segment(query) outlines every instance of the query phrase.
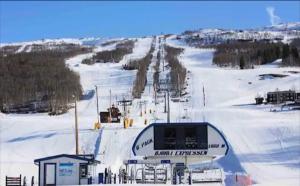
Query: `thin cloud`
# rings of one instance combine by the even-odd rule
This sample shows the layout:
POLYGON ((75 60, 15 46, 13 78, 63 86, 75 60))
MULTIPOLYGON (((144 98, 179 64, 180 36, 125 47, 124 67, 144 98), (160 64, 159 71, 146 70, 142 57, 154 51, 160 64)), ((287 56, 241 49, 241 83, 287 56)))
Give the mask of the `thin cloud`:
POLYGON ((271 25, 275 25, 280 23, 281 22, 281 18, 279 16, 275 15, 275 8, 273 7, 267 7, 266 10, 269 16, 271 25))

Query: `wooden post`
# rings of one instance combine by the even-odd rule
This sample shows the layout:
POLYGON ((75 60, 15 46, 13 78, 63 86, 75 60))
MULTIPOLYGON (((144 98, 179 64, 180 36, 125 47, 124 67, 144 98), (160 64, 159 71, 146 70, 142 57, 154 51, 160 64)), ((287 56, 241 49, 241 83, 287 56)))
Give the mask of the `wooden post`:
POLYGON ((31 186, 34 186, 34 176, 32 176, 31 182, 31 186))
POLYGON ((78 145, 79 147, 78 140, 78 126, 77 111, 77 101, 75 96, 75 133, 76 147, 76 155, 80 154, 79 153, 79 150, 78 145))

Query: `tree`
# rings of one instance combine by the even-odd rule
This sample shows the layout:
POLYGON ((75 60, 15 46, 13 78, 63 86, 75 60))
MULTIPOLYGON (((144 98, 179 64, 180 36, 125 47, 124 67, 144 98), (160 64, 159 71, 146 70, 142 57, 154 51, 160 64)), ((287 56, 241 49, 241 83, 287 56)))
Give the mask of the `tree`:
POLYGON ((80 79, 79 75, 71 70, 66 66, 64 61, 65 59, 78 54, 84 53, 90 51, 84 49, 80 46, 64 45, 64 47, 53 50, 41 49, 36 46, 33 52, 29 52, 9 54, 4 56, 0 56, 0 107, 1 111, 8 112, 11 108, 18 112, 18 110, 28 110, 37 112, 41 111, 46 112, 52 110, 55 114, 58 110, 67 109, 70 102, 72 102, 72 95, 76 95, 79 98, 82 93, 82 89, 80 83, 80 79), (43 108, 38 110, 36 107, 43 108))
POLYGON ((179 95, 183 88, 184 88, 184 84, 186 79, 186 74, 187 72, 185 67, 179 62, 178 57, 183 51, 183 49, 181 48, 177 48, 166 45, 164 45, 166 53, 165 58, 165 59, 170 67, 170 78, 172 86, 173 89, 176 90, 176 95, 179 95))
POLYGON ((244 69, 245 67, 245 61, 243 56, 241 56, 240 59, 239 63, 240 69, 244 69))
POLYGON ((290 52, 289 49, 289 45, 288 44, 284 44, 282 48, 282 58, 284 59, 288 57, 290 52))
POLYGON ((297 48, 296 47, 292 47, 291 49, 291 53, 293 57, 297 59, 298 57, 299 59, 299 54, 297 48))
POLYGON ((281 50, 280 52, 280 47, 279 46, 275 46, 275 50, 276 58, 280 58, 281 50))
POLYGON ((104 63, 111 62, 115 62, 117 63, 122 60, 125 55, 128 54, 132 53, 132 52, 134 45, 134 41, 132 40, 126 40, 117 44, 115 49, 111 50, 106 50, 98 52, 89 60, 83 60, 82 63, 91 65, 95 63, 96 62, 104 63))
MULTIPOLYGON (((135 68, 138 70, 136 76, 133 87, 132 94, 134 98, 140 98, 142 93, 144 90, 147 83, 147 71, 152 59, 155 45, 154 46, 154 41, 153 39, 152 44, 150 50, 145 57, 142 58, 137 60, 131 61, 129 65, 127 65, 127 67, 128 69, 135 68)), ((125 69, 127 68, 122 67, 125 69)))

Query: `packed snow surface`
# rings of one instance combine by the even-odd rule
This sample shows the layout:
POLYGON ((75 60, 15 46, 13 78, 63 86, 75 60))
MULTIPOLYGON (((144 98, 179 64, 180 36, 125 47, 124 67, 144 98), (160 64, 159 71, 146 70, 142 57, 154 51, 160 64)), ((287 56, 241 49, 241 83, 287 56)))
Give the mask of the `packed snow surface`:
MULTIPOLYGON (((228 156, 220 159, 215 163, 224 169, 226 176, 234 172, 243 172, 249 174, 256 185, 300 185, 300 112, 295 110, 283 111, 276 107, 268 105, 255 106, 251 104, 257 94, 263 95, 278 88, 282 90, 298 88, 300 81, 300 73, 290 73, 290 71, 300 71, 300 69, 293 67, 279 68, 277 64, 261 66, 248 70, 224 69, 212 65, 213 49, 198 49, 187 46, 171 37, 167 39, 166 44, 176 47, 184 48, 184 52, 180 55, 179 60, 188 70, 187 89, 189 102, 171 102, 171 121, 175 122, 188 121, 207 121, 214 125, 224 133, 231 147, 228 156), (286 74, 285 78, 279 78, 260 80, 260 74, 286 74), (203 96, 203 88, 205 93, 205 107, 203 96), (269 111, 277 108, 278 112, 269 111)), ((34 159, 63 153, 74 154, 75 150, 74 129, 74 109, 70 109, 68 113, 58 116, 49 116, 45 114, 0 114, 0 185, 4 185, 5 176, 16 176, 20 174, 29 177, 38 175, 38 167, 33 163, 34 159)), ((102 162, 97 171, 102 171, 106 167, 110 166, 113 171, 117 171, 122 165, 122 161, 133 157, 131 150, 132 143, 139 132, 146 126, 144 122, 166 121, 166 114, 162 112, 164 107, 163 100, 159 98, 157 106, 153 102, 154 98, 152 84, 153 67, 155 60, 149 66, 147 85, 141 99, 147 101, 147 109, 143 106, 142 111, 151 109, 157 112, 147 113, 140 116, 139 100, 133 100, 133 104, 129 109, 128 117, 135 119, 132 127, 124 130, 122 124, 102 124, 100 131, 93 130, 93 125, 97 121, 96 96, 78 102, 80 152, 96 154, 96 159, 102 162)), ((79 55, 66 60, 66 64, 80 75, 82 86, 85 92, 93 90, 98 86, 99 110, 106 111, 110 101, 115 104, 117 100, 130 97, 136 71, 123 71, 121 66, 130 60, 143 57, 149 51, 153 38, 138 38, 132 53, 127 55, 120 63, 97 63, 93 65, 80 64, 82 60, 90 57, 98 51, 114 49, 115 44, 104 47, 98 45, 92 53, 79 55)), ((158 38, 155 42, 154 59, 158 52, 158 38)), ((230 186, 230 179, 224 181, 230 186)))
MULTIPOLYGON (((284 182, 288 185, 299 185, 300 165, 300 116, 299 111, 288 111, 270 112, 271 106, 253 106, 247 104, 254 102, 254 97, 258 94, 263 95, 269 91, 273 91, 277 89, 286 90, 297 88, 300 82, 300 75, 287 73, 293 70, 299 71, 299 68, 281 68, 270 65, 261 66, 254 69, 245 70, 225 69, 218 68, 212 65, 212 54, 213 50, 203 49, 197 49, 183 46, 174 39, 170 38, 167 43, 172 46, 185 48, 185 52, 181 55, 180 60, 185 67, 191 71, 190 76, 190 92, 193 104, 189 112, 193 121, 205 120, 215 125, 222 130, 225 135, 244 170, 249 174, 256 183, 271 183, 275 185, 282 185, 280 181, 284 182), (289 75, 284 78, 260 80, 259 75, 265 73, 284 74, 289 75), (204 108, 203 104, 203 86, 205 90, 205 96, 206 104, 204 108)), ((233 165, 222 161, 226 169, 231 169, 233 165)), ((231 158, 229 155, 225 160, 231 158)))

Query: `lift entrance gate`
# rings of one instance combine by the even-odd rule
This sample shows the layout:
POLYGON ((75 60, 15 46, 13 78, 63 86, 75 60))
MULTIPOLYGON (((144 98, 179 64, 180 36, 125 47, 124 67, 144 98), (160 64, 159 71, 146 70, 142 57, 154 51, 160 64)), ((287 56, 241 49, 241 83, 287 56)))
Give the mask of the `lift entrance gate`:
POLYGON ((205 167, 193 169, 188 169, 184 163, 170 160, 150 160, 148 159, 144 160, 130 159, 123 162, 126 167, 126 174, 127 179, 124 183, 136 184, 134 183, 141 184, 171 184, 169 183, 176 184, 189 184, 210 183, 214 183, 214 185, 222 185, 225 178, 224 174, 222 169, 213 167, 205 167))
POLYGON ((130 159, 128 160, 124 160, 124 162, 123 162, 126 167, 126 171, 128 176, 128 182, 131 183, 154 184, 165 184, 169 181, 172 181, 174 183, 181 183, 184 178, 184 174, 185 164, 182 162, 174 161, 166 159, 158 160, 148 160, 146 159, 142 160, 134 159, 130 159))

